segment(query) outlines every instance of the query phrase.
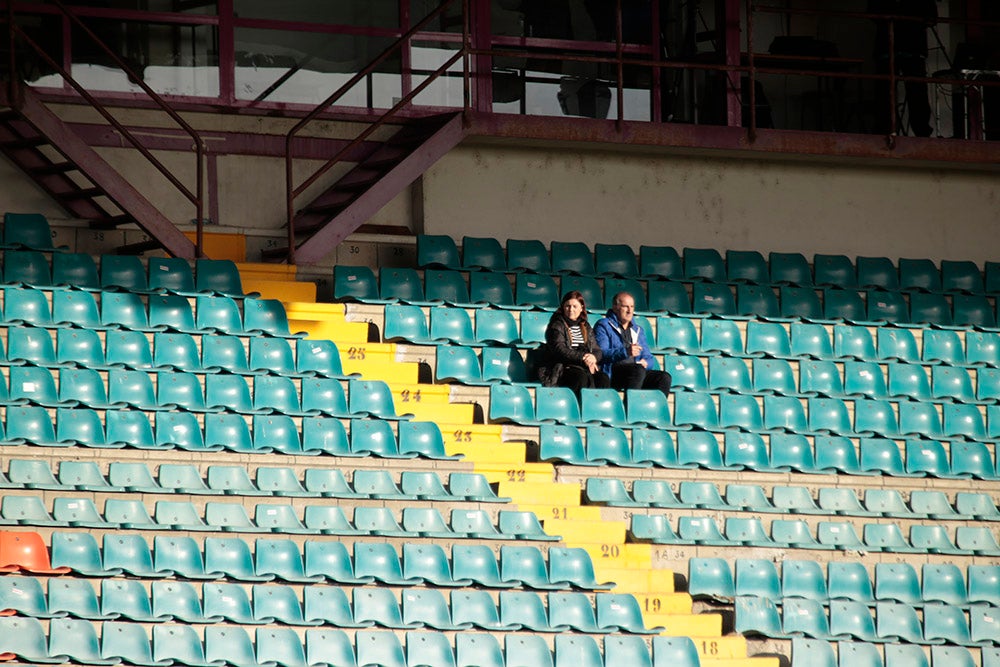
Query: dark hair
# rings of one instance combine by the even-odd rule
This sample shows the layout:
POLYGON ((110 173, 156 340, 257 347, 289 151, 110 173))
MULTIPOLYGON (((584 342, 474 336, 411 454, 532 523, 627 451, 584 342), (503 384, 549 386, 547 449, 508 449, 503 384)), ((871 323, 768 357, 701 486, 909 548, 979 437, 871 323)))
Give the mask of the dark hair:
POLYGON ((574 299, 580 302, 582 309, 581 317, 585 317, 587 314, 587 309, 584 297, 580 291, 572 290, 564 295, 560 303, 560 310, 569 300, 574 299))

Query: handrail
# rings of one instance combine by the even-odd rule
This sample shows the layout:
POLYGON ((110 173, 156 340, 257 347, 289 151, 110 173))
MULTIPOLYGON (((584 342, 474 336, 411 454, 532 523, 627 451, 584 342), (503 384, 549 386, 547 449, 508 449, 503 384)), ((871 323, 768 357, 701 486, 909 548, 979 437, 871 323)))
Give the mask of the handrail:
POLYGON ((294 202, 296 197, 326 173, 356 147, 410 102, 431 83, 438 78, 460 59, 466 59, 463 69, 463 93, 465 109, 469 107, 469 71, 468 64, 470 25, 468 19, 468 0, 462 0, 463 26, 462 46, 456 53, 398 101, 394 106, 381 115, 378 119, 322 165, 297 188, 294 184, 294 172, 292 154, 292 143, 295 137, 302 129, 335 103, 360 81, 374 72, 377 67, 394 53, 402 48, 419 32, 451 6, 456 0, 445 0, 438 7, 400 36, 397 40, 387 47, 370 63, 314 108, 288 131, 285 138, 286 196, 287 235, 288 239, 288 264, 295 264, 294 202))
POLYGON ((51 67, 92 107, 103 117, 187 199, 196 207, 196 256, 203 257, 204 225, 204 161, 205 145, 203 140, 194 128, 188 123, 158 94, 150 87, 102 40, 60 0, 50 0, 75 26, 79 28, 123 70, 131 81, 139 86, 195 143, 197 184, 194 193, 186 186, 92 95, 24 31, 17 26, 14 17, 13 2, 8 2, 10 41, 10 75, 12 89, 16 70, 15 37, 19 36, 28 45, 51 67))

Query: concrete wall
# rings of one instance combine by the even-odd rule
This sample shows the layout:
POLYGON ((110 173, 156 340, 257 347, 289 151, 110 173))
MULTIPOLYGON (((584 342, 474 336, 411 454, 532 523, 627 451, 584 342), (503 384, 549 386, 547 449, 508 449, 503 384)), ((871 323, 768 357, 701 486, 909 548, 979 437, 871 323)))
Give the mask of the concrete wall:
MULTIPOLYGON (((770 159, 624 151, 582 150, 563 146, 529 147, 470 141, 450 153, 425 174, 421 183, 398 196, 371 219, 373 224, 399 226, 429 233, 555 240, 660 245, 816 253, 986 261, 1000 259, 994 232, 1000 206, 1000 180, 995 172, 862 163, 839 163, 829 159, 770 159)), ((282 159, 214 152, 218 171, 218 230, 247 234, 248 261, 258 261, 260 249, 279 243, 284 236, 284 169, 282 159)), ((99 152, 184 229, 192 229, 193 208, 133 152, 123 148, 101 148, 99 152)), ((56 226, 73 227, 66 214, 9 163, 2 159, 4 210, 44 212, 56 226)), ((377 265, 406 263, 412 259, 412 239, 390 238, 385 245, 366 237, 331 255, 323 265, 339 262, 377 265)), ((283 135, 288 120, 210 115, 192 117, 206 129, 283 135)), ((138 239, 139 231, 106 231, 101 238, 81 232, 76 235, 81 251, 101 252, 138 239)), ((193 187, 193 160, 189 154, 157 153, 193 187)), ((342 122, 315 127, 316 136, 352 136, 342 122)), ((128 119, 139 126, 155 126, 151 119, 140 117, 128 119)), ((310 170, 302 163, 295 172, 300 178, 310 170)))
POLYGON ((769 161, 732 158, 678 156, 462 146, 434 166, 424 178, 426 233, 581 241, 675 246, 774 251, 946 259, 966 258, 981 262, 1000 258, 996 230, 1000 208, 1000 180, 995 173, 892 167, 840 165, 827 161, 769 161))

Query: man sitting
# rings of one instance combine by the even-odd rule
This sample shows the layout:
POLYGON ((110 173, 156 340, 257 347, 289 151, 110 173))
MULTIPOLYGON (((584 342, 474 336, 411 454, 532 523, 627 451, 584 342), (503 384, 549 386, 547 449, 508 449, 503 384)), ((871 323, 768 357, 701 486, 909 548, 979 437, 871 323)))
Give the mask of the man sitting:
POLYGON ((668 396, 671 386, 671 375, 664 371, 654 370, 655 362, 642 328, 636 325, 633 320, 635 305, 634 299, 628 292, 621 292, 615 295, 612 306, 594 328, 595 338, 603 353, 601 370, 610 377, 611 387, 618 390, 635 389, 657 389, 668 396))

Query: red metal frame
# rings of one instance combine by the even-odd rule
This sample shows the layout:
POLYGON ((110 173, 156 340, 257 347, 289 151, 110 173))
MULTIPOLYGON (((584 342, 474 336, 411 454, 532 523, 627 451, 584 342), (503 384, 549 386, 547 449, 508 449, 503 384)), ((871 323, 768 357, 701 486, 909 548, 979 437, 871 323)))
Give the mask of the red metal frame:
MULTIPOLYGON (((32 48, 40 58, 56 71, 69 86, 93 108, 191 203, 196 207, 196 255, 203 256, 204 192, 204 143, 198 133, 160 96, 129 68, 127 64, 60 0, 50 0, 51 6, 60 12, 66 23, 70 23, 85 34, 119 66, 147 95, 167 115, 195 142, 197 192, 192 192, 159 160, 93 95, 74 79, 63 63, 57 62, 24 31, 16 25, 16 7, 9 6, 8 15, 10 38, 10 69, 12 73, 17 71, 15 42, 19 39, 32 48)), ((11 77, 11 99, 16 100, 18 83, 11 77)), ((64 60, 70 56, 64 54, 64 60)))

